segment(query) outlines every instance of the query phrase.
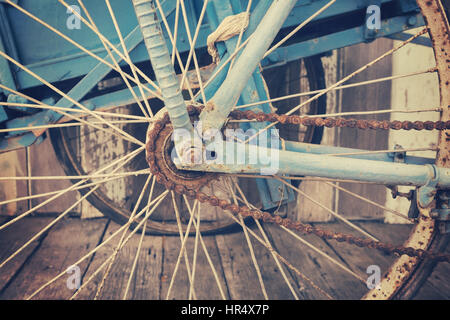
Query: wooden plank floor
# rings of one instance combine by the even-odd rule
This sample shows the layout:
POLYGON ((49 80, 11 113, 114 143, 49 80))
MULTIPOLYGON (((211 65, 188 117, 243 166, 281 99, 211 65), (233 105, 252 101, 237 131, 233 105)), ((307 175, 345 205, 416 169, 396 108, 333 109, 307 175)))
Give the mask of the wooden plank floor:
MULTIPOLYGON (((105 219, 82 220, 77 218, 68 218, 57 224, 25 250, 5 265, 0 272, 0 299, 21 299, 28 296, 47 281, 61 272, 114 233, 119 226, 105 219)), ((335 299, 357 299, 367 291, 365 285, 347 272, 334 266, 328 259, 310 249, 278 227, 263 225, 264 230, 274 249, 297 269, 283 267, 284 275, 290 280, 292 292, 288 287, 271 253, 264 246, 253 239, 252 243, 255 256, 261 269, 262 277, 268 297, 274 299, 292 299, 294 293, 301 299, 325 299, 324 295, 298 274, 298 270, 335 299)), ((243 232, 202 237, 208 256, 199 244, 194 294, 197 299, 220 299, 223 295, 228 299, 264 298, 243 232), (216 277, 211 270, 209 260, 215 265, 216 277), (220 283, 220 291, 216 278, 220 283)), ((145 236, 127 297, 133 299, 165 299, 169 289, 172 273, 175 268, 181 242, 179 237, 145 236)), ((366 269, 369 265, 378 264, 383 272, 394 258, 371 249, 352 247, 340 243, 324 241, 314 236, 301 237, 356 274, 367 279, 366 269)), ((135 234, 116 258, 110 274, 100 294, 100 299, 122 299, 127 284, 141 235, 135 234)), ((48 217, 32 217, 15 224, 2 232, 0 239, 0 261, 3 261, 40 229, 52 220, 48 217)), ((93 279, 79 295, 77 299, 92 299, 96 293, 96 286, 102 281, 103 271, 95 275, 97 269, 113 251, 116 240, 101 247, 93 256, 78 264, 83 281, 93 279)), ((416 299, 450 299, 450 264, 440 263, 418 294, 416 299)), ((399 245, 408 234, 410 225, 387 225, 375 222, 358 222, 359 226, 376 237, 399 245)), ((189 279, 185 261, 181 260, 169 299, 186 299, 189 294, 189 279)), ((68 299, 74 292, 66 287, 68 274, 63 276, 50 287, 42 291, 36 298, 43 299, 68 299)), ((324 226, 335 231, 351 232, 348 227, 330 222, 324 226)), ((187 241, 188 258, 191 266, 193 261, 194 237, 187 241)), ((253 225, 252 230, 261 237, 257 227, 253 225)))

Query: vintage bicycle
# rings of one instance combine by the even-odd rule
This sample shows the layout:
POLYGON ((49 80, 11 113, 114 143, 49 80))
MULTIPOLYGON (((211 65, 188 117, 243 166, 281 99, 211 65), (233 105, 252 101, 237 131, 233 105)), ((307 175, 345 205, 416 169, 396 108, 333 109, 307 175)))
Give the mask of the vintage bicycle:
MULTIPOLYGON (((32 199, 46 199, 0 225, 0 232, 21 221, 43 206, 69 192, 79 191, 80 197, 47 225, 0 263, 1 269, 85 199, 122 227, 76 261, 68 262, 68 267, 87 260, 112 238, 121 238, 113 252, 92 276, 74 294, 74 298, 98 274, 103 275, 97 286, 97 294, 101 291, 117 256, 135 233, 180 236, 180 251, 167 294, 169 299, 181 259, 185 258, 189 277, 187 298, 195 297, 195 253, 204 249, 202 235, 239 231, 244 233, 263 297, 274 297, 264 287, 264 268, 260 268, 253 254, 251 240, 260 243, 275 262, 285 282, 284 290, 299 299, 298 289, 289 283, 287 273, 291 273, 326 298, 332 297, 275 249, 261 224, 271 224, 302 241, 299 234, 314 234, 320 238, 399 255, 378 285, 363 296, 368 299, 405 298, 413 296, 438 261, 450 261, 444 252, 448 240, 449 146, 448 140, 450 95, 448 2, 436 0, 422 1, 400 0, 314 0, 310 1, 284 0, 138 0, 128 1, 2 0, 0 4, 0 124, 0 151, 6 152, 39 144, 47 137, 51 142, 72 186, 63 190, 2 200, 0 205, 32 199), (304 180, 375 184, 387 186, 399 198, 407 198, 410 203, 409 212, 400 213, 401 218, 413 223, 410 235, 402 246, 394 246, 378 240, 332 210, 331 214, 353 228, 357 235, 322 228, 281 215, 280 208, 296 201, 297 196, 308 197, 300 187, 304 180), (360 86, 368 86, 425 74, 435 77, 434 87, 439 96, 439 105, 429 105, 426 110, 434 115, 422 118, 420 111, 408 111, 417 115, 416 121, 378 120, 377 115, 395 113, 394 109, 327 114, 326 94, 360 86), (434 145, 424 147, 433 157, 411 155, 414 149, 367 150, 321 145, 324 128, 349 128, 371 134, 381 130, 404 130, 413 138, 425 131, 437 133, 434 145), (321 58, 341 48, 375 41, 383 36, 398 40, 393 48, 327 86, 321 58), (430 46, 434 49, 435 66, 419 72, 348 83, 393 54, 416 43, 430 46), (297 66, 296 85, 279 76, 286 64, 297 66), (189 238, 196 238, 193 265, 188 264, 186 244, 189 238), (398 186, 414 187, 407 195, 399 191, 398 186), (109 154, 100 161, 95 157, 100 153, 109 154), (273 93, 277 88, 284 88, 281 94, 273 93)), ((35 298, 67 274, 62 272, 23 298, 35 298)), ((338 270, 349 273, 360 283, 366 281, 338 261, 331 260, 338 270)), ((227 298, 217 274, 213 271, 222 298, 227 298)), ((2 176, 2 180, 17 179, 29 180, 34 178, 2 176)), ((343 192, 352 192, 337 184, 331 184, 343 192)), ((213 262, 205 250, 208 263, 214 271, 213 262)), ((362 195, 353 195, 376 206, 362 195)))

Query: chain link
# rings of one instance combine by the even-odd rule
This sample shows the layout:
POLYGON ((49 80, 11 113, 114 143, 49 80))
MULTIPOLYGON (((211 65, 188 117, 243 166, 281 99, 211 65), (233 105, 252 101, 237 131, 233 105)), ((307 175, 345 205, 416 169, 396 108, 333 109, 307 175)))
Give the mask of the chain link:
MULTIPOLYGON (((155 143, 160 133, 170 121, 167 112, 160 120, 154 123, 152 129, 148 132, 146 148, 146 156, 151 170, 157 181, 168 189, 173 190, 177 193, 210 205, 229 211, 235 215, 241 215, 245 218, 249 217, 282 226, 289 229, 307 234, 313 234, 325 240, 335 240, 339 242, 344 242, 361 247, 373 248, 388 253, 435 260, 440 261, 450 262, 450 255, 407 247, 397 246, 387 243, 380 242, 343 233, 330 231, 297 221, 293 221, 288 218, 284 218, 259 210, 237 205, 225 199, 220 199, 213 195, 208 195, 198 190, 192 189, 176 181, 168 179, 161 171, 156 160, 156 154, 163 151, 157 149, 155 143)), ((450 121, 444 122, 440 121, 434 122, 430 121, 400 122, 378 121, 334 119, 328 118, 314 118, 258 113, 250 111, 234 111, 229 115, 234 119, 244 119, 285 123, 300 124, 313 126, 317 125, 331 127, 335 126, 367 129, 389 129, 442 130, 450 128, 450 121)), ((196 116, 201 111, 201 107, 188 106, 189 116, 196 116)), ((432 219, 422 216, 421 219, 432 219)))
POLYGON ((413 121, 389 121, 385 120, 381 121, 375 120, 365 120, 338 118, 331 118, 313 117, 293 115, 279 115, 275 113, 270 113, 256 112, 249 110, 245 111, 235 110, 230 113, 230 117, 236 120, 240 120, 244 119, 249 120, 255 120, 259 122, 278 122, 282 124, 292 124, 308 126, 327 127, 343 127, 363 129, 398 130, 444 130, 450 129, 450 121, 413 121))

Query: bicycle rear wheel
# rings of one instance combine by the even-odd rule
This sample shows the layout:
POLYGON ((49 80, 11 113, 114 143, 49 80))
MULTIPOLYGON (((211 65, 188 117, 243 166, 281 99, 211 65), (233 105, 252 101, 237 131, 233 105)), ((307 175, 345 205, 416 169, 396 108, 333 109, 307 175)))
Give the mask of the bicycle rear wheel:
MULTIPOLYGON (((118 255, 134 234, 141 230, 179 235, 181 244, 170 277, 159 277, 160 298, 249 298, 247 288, 251 287, 255 298, 304 298, 303 288, 308 288, 314 292, 313 298, 353 298, 357 295, 367 298, 398 298, 409 297, 420 287, 434 263, 404 255, 395 261, 380 284, 381 288, 367 292, 366 275, 360 266, 350 264, 353 257, 367 252, 351 247, 346 262, 332 253, 328 242, 323 242, 325 248, 316 245, 310 238, 304 239, 302 234, 275 223, 273 228, 255 218, 253 227, 246 226, 241 216, 226 210, 201 206, 199 199, 191 201, 156 183, 155 177, 149 173, 147 164, 143 156, 146 128, 154 123, 154 115, 162 108, 162 104, 149 99, 139 91, 144 73, 130 62, 126 73, 120 68, 115 75, 136 83, 137 101, 133 107, 108 109, 109 114, 89 112, 78 106, 85 116, 73 122, 78 126, 70 129, 49 126, 55 150, 75 183, 72 189, 54 191, 56 195, 78 190, 81 198, 13 253, 0 263, 0 269, 64 217, 72 207, 87 198, 105 214, 122 225, 93 248, 86 249, 75 264, 94 256, 107 258, 97 264, 98 268, 88 270, 81 288, 70 293, 75 297, 83 294, 89 285, 96 284, 85 296, 101 298, 104 286, 112 272, 117 272, 112 267, 118 255), (205 240, 201 235, 221 232, 232 223, 242 229, 239 240, 231 244, 231 251, 243 248, 249 249, 236 257, 240 260, 248 259, 249 264, 234 272, 234 258, 230 258, 231 276, 224 271, 217 272, 207 249, 201 246, 205 240), (345 279, 345 285, 355 289, 348 295, 339 296, 340 292, 324 271, 317 277, 317 270, 302 272, 301 265, 290 263, 288 257, 295 261, 295 255, 302 255, 321 265, 329 264, 333 274, 339 279, 345 279), (203 281, 195 276, 198 254, 204 248, 205 258, 202 262, 211 266, 212 276, 207 282, 207 290, 199 290, 195 281, 203 281), (184 258, 186 275, 181 290, 175 290, 173 284, 184 258), (106 183, 124 189, 120 200, 99 187, 106 183), (89 155, 97 149, 111 155, 102 163, 90 160, 89 155), (79 149, 85 135, 93 139, 94 151, 83 146, 84 160, 80 158, 79 149), (228 294, 221 284, 233 282, 240 288, 235 295, 228 294), (122 238, 112 248, 112 253, 103 250, 107 243, 120 233, 122 238), (214 217, 225 217, 226 225, 215 224, 214 217), (194 258, 190 259, 187 248, 192 245, 194 258), (273 284, 274 292, 269 291, 265 283, 273 284), (217 293, 211 287, 211 283, 217 283, 217 293), (114 154, 120 145, 122 155, 114 154), (155 220, 147 222, 149 217, 154 214, 155 220), (100 131, 106 135, 100 139, 100 131), (282 247, 288 242, 289 248, 282 247), (162 217, 157 218, 158 210, 162 217), (116 117, 127 120, 118 121, 116 117)), ((349 85, 355 87, 393 80, 396 76, 409 79, 419 74, 433 77, 424 81, 436 81, 434 86, 439 92, 439 105, 444 107, 432 113, 430 120, 449 120, 448 107, 450 100, 448 61, 449 47, 449 27, 440 1, 418 2, 426 21, 428 30, 433 42, 436 68, 405 75, 392 74, 387 80, 371 79, 349 85)), ((323 98, 325 93, 335 90, 344 90, 345 82, 328 85, 321 92, 323 79, 318 64, 308 68, 304 59, 308 88, 297 86, 298 96, 312 97, 279 111, 284 113, 299 110, 312 115, 327 116, 322 104, 315 104, 323 98), (314 82, 312 70, 319 70, 314 82)), ((218 184, 209 190, 211 196, 216 196, 248 209, 260 208, 253 186, 248 187, 240 175, 223 175, 214 180, 218 184)), ((438 223, 429 217, 430 211, 421 209, 421 215, 416 224, 412 225, 410 238, 405 242, 405 246, 442 251, 448 238, 438 232, 438 223)), ((329 224, 338 230, 350 227, 349 233, 374 239, 374 235, 363 229, 339 212, 340 208, 329 208, 289 181, 313 180, 330 187, 330 181, 313 177, 272 177, 307 201, 333 215, 341 224, 329 224)), ((200 70, 206 63, 200 58, 205 50, 196 50, 195 35, 184 34, 179 36, 189 43, 190 54, 180 57, 174 52, 174 66, 186 78, 186 62, 191 55, 195 81, 186 82, 185 93, 193 104, 196 95, 205 95, 206 79, 202 79, 200 70)), ((425 149, 435 157, 438 165, 448 167, 448 143, 444 131, 434 142, 439 149, 425 145, 425 149)), ((34 298, 65 275, 65 269, 45 283, 27 290, 23 296, 34 298)), ((129 298, 141 246, 139 246, 123 292, 114 293, 117 298, 129 298)), ((319 142, 323 129, 307 132, 286 132, 301 141, 319 142)), ((173 12, 174 25, 187 21, 185 3, 177 0, 178 11, 173 12)), ((394 212, 406 220, 406 211, 398 212, 359 195, 358 199, 383 210, 394 212)), ((0 231, 22 220, 37 209, 32 208, 16 218, 0 226, 0 231)), ((91 21, 83 21, 97 35, 108 50, 114 50, 91 21)), ((403 43, 387 52, 386 57, 409 44, 403 43)), ((375 65, 378 59, 363 65, 360 72, 375 65)), ((331 187, 343 191, 338 180, 332 180, 331 187)), ((29 98, 36 100, 42 92, 31 92, 29 98)), ((114 6, 106 8, 114 21, 114 6)), ((275 99, 288 100, 291 91, 275 99)), ((383 259, 377 256, 372 263, 381 264, 383 259)), ((66 93, 51 89, 68 100, 66 93)), ((421 132, 409 132, 412 138, 419 136, 421 132)), ((247 176, 254 183, 260 176, 247 176)), ((168 26, 166 32, 178 34, 168 26)), ((202 27, 201 21, 197 21, 197 30, 202 27)), ((376 115, 379 109, 365 115, 376 115)), ((269 90, 274 89, 268 78, 269 90)), ((143 235, 138 242, 146 241, 143 235)), ((222 237, 224 243, 231 239, 222 237)), ((437 109, 436 104, 427 107, 437 109)), ((40 80, 49 87, 53 85, 40 80)), ((383 234, 377 234, 381 241, 383 234)), ((155 89, 153 95, 160 94, 155 89)), ((11 4, 17 9, 22 7, 11 4)), ((262 104, 268 101, 257 101, 262 104)))

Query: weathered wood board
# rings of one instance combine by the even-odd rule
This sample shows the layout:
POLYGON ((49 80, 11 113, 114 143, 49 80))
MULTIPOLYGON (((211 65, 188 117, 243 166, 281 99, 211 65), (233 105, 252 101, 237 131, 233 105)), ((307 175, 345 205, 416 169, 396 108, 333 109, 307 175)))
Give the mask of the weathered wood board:
MULTIPOLYGON (((392 81, 391 108, 398 110, 421 110, 435 108, 440 105, 439 96, 438 73, 428 73, 405 78, 396 79, 392 81)), ((427 70, 434 67, 436 62, 434 56, 433 49, 428 47, 413 44, 409 44, 408 47, 394 53, 392 57, 393 61, 393 74, 410 74, 427 70)), ((435 147, 438 140, 438 132, 425 130, 412 132, 401 130, 389 130, 389 144, 390 148, 397 144, 406 149, 413 148, 424 148, 435 147)), ((439 113, 435 112, 423 112, 419 113, 392 113, 391 120, 405 121, 428 120, 435 121, 439 120, 439 113)), ((386 206, 406 214, 411 203, 406 198, 393 199, 388 190, 386 198, 386 206)), ((432 151, 420 151, 418 152, 408 152, 409 155, 434 158, 436 157, 436 152, 432 151)), ((385 222, 390 223, 405 223, 405 220, 386 212, 385 222)), ((408 192, 412 187, 399 187, 400 192, 408 192)), ((409 30, 408 33, 415 34, 420 30, 409 30)), ((395 45, 399 45, 400 41, 395 41, 395 45)))
MULTIPOLYGON (((0 177, 20 177, 27 176, 26 150, 21 148, 20 150, 4 153, 0 153, 0 177)), ((5 180, 0 182, 0 201, 13 199, 26 196, 28 195, 28 188, 26 180, 5 180)), ((11 216, 21 212, 27 211, 30 203, 26 200, 8 203, 4 205, 0 205, 0 215, 6 215, 11 216)))
MULTIPOLYGON (((391 85, 389 81, 344 90, 340 93, 341 97, 340 112, 376 110, 390 106, 390 100, 391 85)), ((361 44, 347 48, 341 50, 342 78, 346 76, 385 53, 392 48, 392 41, 387 39, 380 39, 368 44, 361 44)), ((347 128, 341 128, 338 132, 337 146, 373 150, 385 150, 388 146, 388 135, 387 131, 362 130, 347 128)), ((339 192, 339 202, 338 209, 345 217, 355 219, 379 219, 384 217, 383 210, 361 201, 343 192, 339 192)), ((355 193, 381 204, 385 204, 386 194, 385 187, 363 184, 343 183, 342 186, 355 193)), ((391 75, 392 63, 390 56, 382 60, 372 67, 357 75, 346 83, 352 83, 384 77, 391 75)), ((371 120, 388 120, 389 116, 385 114, 369 116, 371 120)))
MULTIPOLYGON (((41 286, 54 277, 63 272, 86 253, 97 245, 103 233, 105 226, 106 220, 102 219, 86 221, 82 221, 69 218, 61 221, 52 228, 40 244, 39 249, 29 258, 23 266, 20 272, 9 286, 2 291, 0 299, 22 299, 27 297, 41 286)), ((75 292, 67 287, 67 281, 71 274, 66 274, 49 287, 40 293, 36 298, 56 299, 67 299, 75 292)), ((88 264, 88 260, 78 264, 81 276, 88 264)), ((45 219, 40 222, 36 221, 36 225, 31 230, 49 220, 45 219)), ((33 221, 43 218, 30 218, 29 220, 33 221)))
MULTIPOLYGON (((201 244, 200 239, 198 242, 196 265, 194 277, 194 284, 195 295, 197 299, 223 299, 220 290, 224 293, 225 298, 229 299, 228 291, 221 260, 214 236, 202 236, 204 243, 212 262, 220 284, 220 289, 210 265, 201 244)), ((164 261, 161 282, 161 298, 166 299, 172 276, 178 258, 181 245, 181 241, 179 237, 164 237, 163 243, 164 253, 164 261)), ((180 261, 176 277, 168 299, 186 299, 189 295, 190 288, 188 275, 184 254, 180 261)), ((193 271, 195 237, 190 237, 185 245, 190 267, 191 274, 193 271)))
MULTIPOLYGON (((338 267, 329 260, 304 244, 285 231, 275 226, 265 226, 272 237, 275 249, 303 274, 310 279, 321 289, 334 298, 345 299, 354 299, 360 297, 366 290, 363 283, 338 267)), ((308 282, 291 270, 290 273, 294 276, 299 286, 303 299, 328 299, 308 282)), ((299 235, 305 240, 332 258, 348 267, 338 254, 328 244, 318 237, 311 235, 307 236, 299 235)))
MULTIPOLYGON (((67 281, 70 275, 65 272, 68 266, 90 251, 97 245, 111 236, 120 227, 111 221, 108 225, 106 219, 87 219, 69 218, 62 221, 49 231, 47 235, 32 245, 3 269, 0 275, 0 299, 22 299, 61 272, 63 277, 35 297, 41 299, 67 299, 75 292, 67 288, 67 281)), ((367 291, 366 284, 339 268, 321 255, 302 244, 291 235, 276 226, 262 225, 274 249, 293 266, 309 278, 319 287, 336 299, 358 299, 367 291)), ((240 232, 204 237, 204 241, 213 262, 226 298, 238 299, 263 298, 259 283, 244 235, 240 232)), ((181 242, 179 237, 145 236, 127 299, 165 299, 178 256, 181 242)), ((363 280, 367 278, 366 269, 369 264, 377 264, 384 270, 394 257, 371 249, 360 248, 332 241, 325 241, 312 235, 302 237, 334 259, 358 274, 363 280)), ((141 235, 135 234, 117 257, 110 274, 100 295, 99 299, 121 299, 127 284, 141 235)), ((263 274, 263 280, 270 299, 294 299, 269 251, 251 237, 257 260, 263 274)), ((21 223, 6 229, 0 238, 0 258, 4 259, 45 225, 51 221, 50 217, 25 218, 21 223)), ((201 246, 199 246, 195 279, 195 291, 197 299, 220 299, 219 290, 201 246)), ((419 292, 416 299, 448 299, 450 290, 448 278, 449 266, 441 263, 419 292)), ((411 225, 392 225, 370 222, 356 223, 377 238, 396 244, 402 243, 409 231, 411 225)), ((99 249, 95 255, 79 265, 83 283, 87 281, 93 273, 112 253, 120 235, 99 249)), ((296 271, 283 265, 289 281, 300 299, 326 299, 323 295, 298 275, 296 271)), ((183 258, 169 299, 187 299, 189 290, 189 282, 183 258)), ((86 288, 81 291, 77 299, 91 299, 95 297, 96 287, 104 276, 101 271, 86 288)), ((321 228, 355 233, 345 225, 334 223, 320 223, 321 228)), ((195 237, 190 237, 186 247, 192 267, 195 237)), ((260 235, 255 225, 250 228, 260 235)))
MULTIPOLYGON (((52 220, 49 218, 28 218, 13 224, 1 231, 0 244, 0 261, 2 262, 6 260, 27 242, 35 234, 52 220)), ((34 252, 40 245, 44 236, 38 240, 32 243, 15 257, 5 264, 0 273, 0 298, 9 285, 27 264, 34 252)), ((3 218, 0 221, 1 225, 7 222, 7 219, 3 218)))
MULTIPOLYGON (((53 147, 49 138, 48 138, 38 145, 34 145, 30 147, 30 156, 31 176, 65 176, 65 173, 56 157, 53 147)), ((77 201, 79 194, 75 191, 64 193, 64 194, 35 211, 38 213, 46 213, 59 214, 64 211, 77 201)), ((31 180, 31 195, 62 190, 72 186, 72 182, 67 179, 58 179, 54 180, 51 179, 47 180, 31 180)), ((45 197, 40 197, 32 200, 31 203, 33 207, 39 205, 52 196, 47 196, 45 197)), ((71 210, 71 214, 79 214, 80 210, 79 205, 71 210)))
MULTIPOLYGON (((262 288, 257 274, 256 267, 252 259, 249 247, 243 231, 237 233, 222 235, 217 235, 216 238, 218 248, 231 299, 264 299, 262 288)), ((269 299, 294 299, 288 288, 269 250, 256 240, 249 234, 255 257, 257 258, 257 264, 261 272, 263 284, 269 299)), ((255 225, 250 228, 261 238, 262 237, 255 225)), ((295 289, 296 284, 288 273, 288 277, 295 289)))
MULTIPOLYGON (((160 295, 160 273, 163 254, 162 251, 162 237, 145 236, 139 255, 139 259, 132 279, 130 283, 130 289, 127 299, 159 299, 160 295)), ((122 299, 126 287, 131 273, 133 262, 137 252, 137 248, 140 240, 140 234, 136 233, 116 256, 115 260, 98 298, 101 299, 122 299)), ((113 253, 122 235, 122 230, 118 235, 112 239, 97 251, 93 259, 90 263, 83 280, 86 283, 98 269, 113 253)), ((101 282, 107 267, 105 266, 79 294, 77 299, 94 299, 97 291, 97 286, 101 282)), ((108 226, 103 239, 105 241, 119 229, 119 226, 112 221, 108 226)), ((127 238, 129 231, 125 237, 127 238)))

